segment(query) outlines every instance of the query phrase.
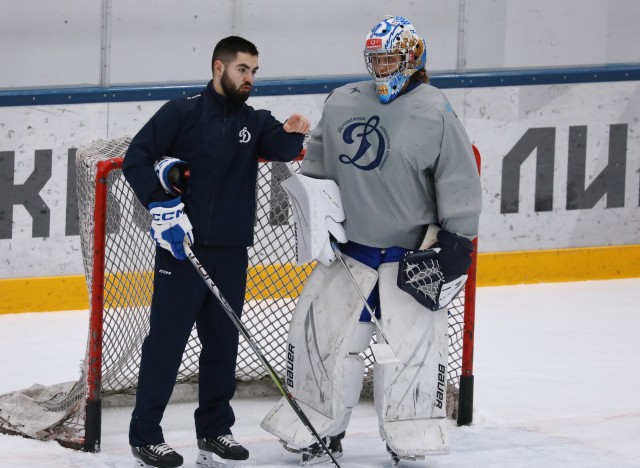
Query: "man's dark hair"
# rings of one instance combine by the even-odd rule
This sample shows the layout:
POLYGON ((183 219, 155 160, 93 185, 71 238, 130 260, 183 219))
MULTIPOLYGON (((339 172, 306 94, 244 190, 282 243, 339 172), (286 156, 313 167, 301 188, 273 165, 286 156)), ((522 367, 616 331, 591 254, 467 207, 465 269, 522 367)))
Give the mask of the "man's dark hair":
POLYGON ((251 42, 239 36, 229 36, 219 41, 214 49, 212 59, 212 68, 214 63, 217 59, 226 64, 236 58, 237 53, 242 52, 255 56, 259 55, 256 46, 251 42))

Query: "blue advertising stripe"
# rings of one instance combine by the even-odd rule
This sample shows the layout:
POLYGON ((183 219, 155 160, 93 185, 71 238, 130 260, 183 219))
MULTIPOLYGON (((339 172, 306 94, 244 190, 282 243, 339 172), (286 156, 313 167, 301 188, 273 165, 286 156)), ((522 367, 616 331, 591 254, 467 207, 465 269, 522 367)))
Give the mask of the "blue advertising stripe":
MULTIPOLYGON (((430 76, 433 85, 441 89, 454 88, 489 87, 585 83, 622 81, 640 81, 640 64, 621 64, 595 67, 488 71, 463 73, 435 73, 430 76)), ((206 83, 96 87, 86 87, 7 90, 0 91, 0 107, 122 102, 130 102, 164 100, 197 93, 206 83)), ((256 80, 252 96, 267 96, 313 94, 325 94, 340 86, 351 82, 370 79, 367 75, 352 76, 256 80)))

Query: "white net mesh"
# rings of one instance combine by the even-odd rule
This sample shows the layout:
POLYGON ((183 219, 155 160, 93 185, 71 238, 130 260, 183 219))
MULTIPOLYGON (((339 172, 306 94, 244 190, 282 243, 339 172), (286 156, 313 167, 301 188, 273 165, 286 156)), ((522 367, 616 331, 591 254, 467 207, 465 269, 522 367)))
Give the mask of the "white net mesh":
POLYGON ((430 259, 425 261, 410 262, 406 262, 403 274, 405 284, 416 290, 421 295, 429 298, 436 304, 438 300, 438 295, 440 288, 440 284, 444 281, 444 277, 437 262, 430 259))
MULTIPOLYGON (((102 317, 102 395, 135 393, 141 346, 148 329, 155 246, 149 234, 150 220, 148 212, 139 203, 119 170, 119 158, 123 157, 130 140, 126 137, 109 141, 99 140, 78 150, 76 159, 81 241, 87 285, 90 297, 93 289, 101 286, 94 274, 94 262, 104 259, 104 275, 102 317), (96 176, 99 164, 114 168, 107 174, 106 235, 104 255, 95 255, 94 234, 101 211, 96 212, 96 184, 96 176)), ((313 266, 295 267, 295 235, 286 194, 279 184, 289 173, 284 163, 260 163, 257 186, 257 207, 255 231, 255 244, 250 250, 246 300, 242 320, 274 369, 282 375, 286 368, 286 333, 297 296, 313 266)), ((0 396, 0 431, 41 439, 54 439, 67 446, 81 448, 84 443, 85 401, 87 397, 87 369, 90 364, 89 345, 79 381, 48 391, 33 389, 0 396), (26 421, 35 420, 47 421, 43 427, 27 427, 26 421), (29 404, 16 402, 23 397, 29 400, 29 404)), ((464 298, 462 294, 452 305, 449 317, 450 348, 449 389, 454 395, 460 380, 464 318, 464 298)), ((257 381, 268 375, 246 342, 241 337, 236 375, 239 380, 257 381)), ((194 330, 185 350, 178 376, 178 383, 197 381, 197 367, 200 344, 194 330)), ((371 381, 372 354, 368 350, 365 354, 368 370, 365 379, 371 381)), ((293 162, 293 168, 298 171, 300 162, 293 162)), ((89 336, 97 332, 89 329, 89 336)))

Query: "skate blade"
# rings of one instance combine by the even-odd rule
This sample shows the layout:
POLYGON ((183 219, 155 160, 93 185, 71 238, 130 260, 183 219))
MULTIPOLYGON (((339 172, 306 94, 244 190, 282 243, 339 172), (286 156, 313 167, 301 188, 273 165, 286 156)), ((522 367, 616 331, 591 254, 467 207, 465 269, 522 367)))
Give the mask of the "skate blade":
POLYGON ((377 343, 375 344, 371 344, 370 347, 374 357, 375 361, 380 364, 391 363, 398 363, 399 361, 397 357, 389 345, 381 343, 377 343))
POLYGON ((134 462, 134 468, 155 468, 151 465, 149 465, 138 459, 135 459, 134 462))
POLYGON ((196 463, 199 466, 209 468, 226 468, 241 467, 242 465, 241 461, 233 460, 223 459, 213 453, 202 450, 200 450, 196 463))
MULTIPOLYGON (((330 457, 325 453, 323 453, 308 460, 301 459, 300 466, 309 466, 331 461, 330 457)), ((336 459, 342 457, 343 453, 336 453, 331 455, 336 459)))
MULTIPOLYGON (((300 462, 300 466, 306 466, 318 464, 331 461, 330 457, 328 456, 326 452, 322 452, 306 460, 305 460, 304 455, 300 462)), ((332 452, 332 456, 336 459, 343 457, 343 452, 332 452)))
POLYGON ((329 456, 325 454, 315 456, 307 460, 303 459, 300 462, 300 466, 309 466, 318 464, 326 462, 330 460, 329 456))

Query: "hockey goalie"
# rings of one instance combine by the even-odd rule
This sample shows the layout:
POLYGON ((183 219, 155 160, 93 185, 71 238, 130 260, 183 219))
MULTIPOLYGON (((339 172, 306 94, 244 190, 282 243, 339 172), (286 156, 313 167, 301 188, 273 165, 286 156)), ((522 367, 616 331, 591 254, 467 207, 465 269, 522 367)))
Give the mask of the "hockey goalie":
MULTIPOLYGON (((336 459, 342 455, 342 440, 347 433, 351 412, 360 396, 365 365, 361 353, 367 349, 374 333, 383 337, 394 358, 374 363, 374 402, 379 421, 379 433, 395 465, 401 460, 417 460, 429 455, 448 454, 449 446, 445 418, 445 400, 448 352, 447 306, 464 285, 479 221, 482 190, 470 140, 444 94, 427 83, 425 44, 407 19, 387 16, 368 33, 365 42, 365 62, 373 80, 348 84, 333 91, 325 102, 321 119, 312 133, 301 172, 282 182, 293 208, 298 246, 298 262, 318 260, 299 298, 288 330, 286 386, 336 459)), ((322 449, 283 398, 265 416, 260 426, 280 439, 286 450, 300 454, 303 465, 327 460, 322 449)))

